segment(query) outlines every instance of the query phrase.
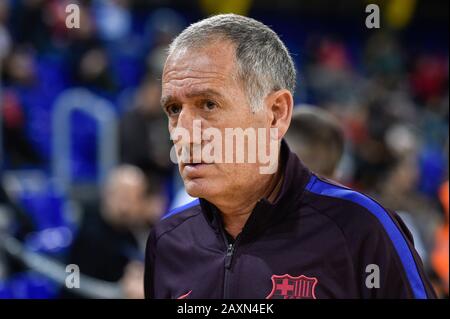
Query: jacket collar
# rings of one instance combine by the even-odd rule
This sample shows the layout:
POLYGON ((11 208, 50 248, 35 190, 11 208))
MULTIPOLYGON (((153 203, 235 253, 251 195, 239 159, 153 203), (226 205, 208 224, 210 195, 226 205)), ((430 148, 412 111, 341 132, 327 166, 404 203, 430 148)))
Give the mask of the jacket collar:
MULTIPOLYGON (((281 143, 280 154, 280 167, 283 171, 283 181, 279 192, 275 200, 271 203, 265 197, 258 201, 241 233, 241 237, 251 238, 262 232, 268 225, 274 224, 282 219, 296 206, 299 206, 303 192, 310 178, 311 173, 303 164, 295 154, 291 152, 284 138, 281 143)), ((212 228, 217 232, 223 231, 222 222, 219 210, 211 203, 200 197, 200 203, 204 216, 212 228)))

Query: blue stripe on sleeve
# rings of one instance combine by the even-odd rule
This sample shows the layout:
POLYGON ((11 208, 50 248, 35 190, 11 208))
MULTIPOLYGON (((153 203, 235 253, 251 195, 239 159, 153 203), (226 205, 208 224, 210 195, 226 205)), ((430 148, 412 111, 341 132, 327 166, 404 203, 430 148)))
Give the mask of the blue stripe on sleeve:
POLYGON ((402 234, 389 215, 383 207, 373 200, 366 196, 353 190, 327 183, 312 175, 312 176, 306 187, 306 189, 313 193, 351 201, 365 208, 377 218, 383 226, 391 240, 399 256, 405 270, 409 282, 416 299, 427 299, 427 295, 421 278, 411 251, 402 234))

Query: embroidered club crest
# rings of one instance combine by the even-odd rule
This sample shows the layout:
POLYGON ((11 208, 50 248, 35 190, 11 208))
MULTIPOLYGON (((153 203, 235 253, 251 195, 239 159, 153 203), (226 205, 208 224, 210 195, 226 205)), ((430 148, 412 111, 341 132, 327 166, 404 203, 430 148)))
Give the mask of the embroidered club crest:
POLYGON ((315 289, 318 282, 317 278, 313 277, 308 277, 303 275, 296 277, 286 274, 284 275, 272 275, 271 279, 273 284, 272 290, 266 299, 316 299, 315 293, 315 289))

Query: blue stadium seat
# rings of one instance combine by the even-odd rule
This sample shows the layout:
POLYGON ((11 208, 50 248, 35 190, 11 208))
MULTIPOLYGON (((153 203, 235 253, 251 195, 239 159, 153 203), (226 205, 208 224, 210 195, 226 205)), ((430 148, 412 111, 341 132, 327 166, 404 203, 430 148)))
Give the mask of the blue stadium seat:
POLYGON ((51 299, 56 298, 59 290, 58 285, 45 277, 33 271, 26 272, 15 274, 6 281, 0 283, 0 299, 51 299))

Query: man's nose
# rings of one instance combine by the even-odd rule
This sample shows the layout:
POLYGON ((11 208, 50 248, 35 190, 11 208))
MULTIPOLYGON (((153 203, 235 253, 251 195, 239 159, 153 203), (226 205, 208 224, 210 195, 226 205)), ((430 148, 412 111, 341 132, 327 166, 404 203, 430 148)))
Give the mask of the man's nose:
POLYGON ((186 162, 199 161, 198 156, 194 156, 194 154, 198 154, 197 149, 201 148, 202 142, 202 120, 194 111, 188 107, 183 107, 178 116, 176 126, 174 130, 172 130, 173 138, 177 151, 178 158, 186 162))
POLYGON ((178 117, 177 124, 176 128, 181 128, 189 133, 190 138, 190 142, 195 144, 200 143, 202 134, 203 127, 204 123, 202 118, 196 114, 195 109, 190 108, 186 107, 187 108, 183 108, 178 117))
POLYGON ((178 117, 177 126, 175 127, 180 128, 182 128, 188 131, 191 136, 192 136, 193 128, 193 122, 195 119, 195 115, 192 111, 190 107, 183 107, 178 117))

